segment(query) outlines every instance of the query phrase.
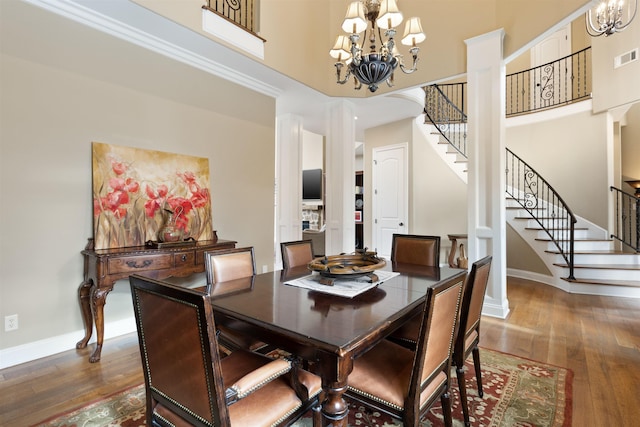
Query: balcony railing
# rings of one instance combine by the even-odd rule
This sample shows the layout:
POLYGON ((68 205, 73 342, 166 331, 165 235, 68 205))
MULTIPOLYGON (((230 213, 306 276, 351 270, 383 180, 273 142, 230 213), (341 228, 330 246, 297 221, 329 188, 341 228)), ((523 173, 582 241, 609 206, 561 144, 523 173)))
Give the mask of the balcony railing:
POLYGON ((246 30, 253 34, 256 34, 255 21, 255 0, 207 0, 207 5, 202 7, 220 16, 246 30))
POLYGON ((615 221, 614 232, 611 237, 621 242, 632 249, 640 253, 640 199, 613 186, 609 188, 613 192, 615 213, 615 221))
POLYGON ((591 97, 591 46, 573 54, 549 63, 528 70, 506 75, 506 116, 508 117, 520 114, 534 112, 567 104, 591 97))

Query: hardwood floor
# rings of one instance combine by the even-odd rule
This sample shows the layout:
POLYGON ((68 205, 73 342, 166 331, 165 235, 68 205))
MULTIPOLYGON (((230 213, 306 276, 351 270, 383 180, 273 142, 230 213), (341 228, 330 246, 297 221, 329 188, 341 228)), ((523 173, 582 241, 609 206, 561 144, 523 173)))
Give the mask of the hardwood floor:
MULTIPOLYGON (((481 346, 569 368, 574 371, 573 394, 573 426, 586 427, 614 426, 619 427, 636 426, 640 417, 640 405, 636 402, 640 392, 640 300, 569 294, 549 286, 519 279, 508 278, 508 295, 511 312, 506 320, 483 317, 481 331, 481 346)), ((57 414, 77 407, 143 381, 136 335, 130 334, 106 341, 101 362, 91 365, 87 360, 92 348, 70 351, 6 369, 0 371, 0 426, 29 426, 57 414)))

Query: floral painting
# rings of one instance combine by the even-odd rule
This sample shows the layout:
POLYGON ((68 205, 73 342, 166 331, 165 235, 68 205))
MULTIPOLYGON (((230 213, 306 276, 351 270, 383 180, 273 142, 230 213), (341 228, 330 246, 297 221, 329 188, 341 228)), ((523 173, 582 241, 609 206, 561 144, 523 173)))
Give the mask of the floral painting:
POLYGON ((208 159, 164 152, 117 146, 95 142, 92 145, 92 157, 94 224, 94 239, 95 249, 105 249, 145 245, 149 241, 157 241, 159 232, 170 216, 183 240, 209 240, 213 239, 208 159))

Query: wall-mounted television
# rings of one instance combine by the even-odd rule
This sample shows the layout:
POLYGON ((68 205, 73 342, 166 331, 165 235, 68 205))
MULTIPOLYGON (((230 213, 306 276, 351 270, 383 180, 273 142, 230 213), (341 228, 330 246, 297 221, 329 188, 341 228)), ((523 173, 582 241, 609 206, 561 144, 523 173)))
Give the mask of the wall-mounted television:
POLYGON ((322 189, 323 179, 322 169, 311 169, 307 170, 302 170, 302 195, 303 201, 321 201, 323 197, 322 193, 322 189))

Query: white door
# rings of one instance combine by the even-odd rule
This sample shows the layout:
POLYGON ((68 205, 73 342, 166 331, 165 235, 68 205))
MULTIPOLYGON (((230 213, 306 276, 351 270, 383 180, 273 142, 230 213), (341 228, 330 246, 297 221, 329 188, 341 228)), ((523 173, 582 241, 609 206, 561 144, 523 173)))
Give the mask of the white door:
POLYGON ((373 218, 372 237, 373 249, 377 251, 379 255, 389 260, 393 233, 407 233, 408 227, 408 176, 407 157, 408 147, 407 143, 382 147, 373 149, 372 182, 372 214, 373 218))
POLYGON ((571 61, 569 58, 558 63, 556 61, 567 56, 571 55, 570 25, 559 30, 535 46, 531 50, 531 63, 534 74, 531 81, 532 87, 531 110, 543 108, 559 104, 571 99, 572 83, 571 77, 572 73, 571 61))

